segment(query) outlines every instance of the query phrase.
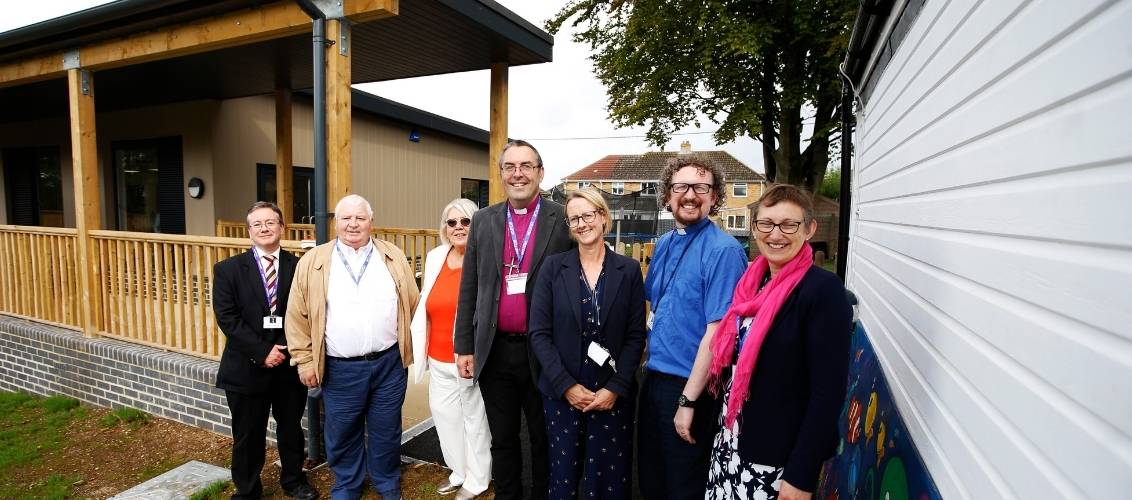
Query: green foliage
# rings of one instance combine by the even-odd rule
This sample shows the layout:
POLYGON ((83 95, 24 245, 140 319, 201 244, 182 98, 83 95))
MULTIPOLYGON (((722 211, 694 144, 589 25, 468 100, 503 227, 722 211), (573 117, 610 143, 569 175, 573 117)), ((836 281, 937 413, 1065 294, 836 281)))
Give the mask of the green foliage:
POLYGON ((111 427, 120 424, 125 424, 128 429, 136 429, 148 421, 149 415, 143 411, 127 407, 118 407, 102 417, 100 424, 104 427, 111 427))
POLYGON ((28 485, 21 484, 15 485, 0 485, 0 498, 29 498, 49 500, 62 500, 70 497, 70 488, 83 479, 78 476, 64 476, 60 474, 52 474, 43 481, 28 485))
POLYGON ((840 198, 841 180, 841 172, 839 169, 827 172, 822 182, 818 192, 819 194, 828 198, 836 200, 840 198))
POLYGON ((0 393, 0 475, 9 467, 21 465, 35 460, 45 453, 60 447, 63 439, 61 430, 69 424, 72 419, 85 413, 74 399, 61 397, 40 399, 21 393, 0 393))
POLYGON ((217 481, 212 483, 202 490, 192 495, 189 500, 220 500, 228 496, 224 494, 231 483, 228 481, 217 481))
POLYGON ((52 396, 41 401, 40 406, 49 412, 56 412, 69 411, 79 407, 79 401, 73 398, 62 396, 52 396))
POLYGON ((793 183, 815 191, 829 162, 830 134, 836 127, 840 100, 839 63, 846 49, 858 2, 849 0, 573 0, 545 25, 553 34, 569 21, 576 30, 573 40, 590 45, 596 75, 607 88, 609 116, 617 126, 648 126, 648 140, 655 145, 664 145, 675 131, 690 124, 699 126, 696 117, 701 113, 721 124, 713 139, 722 144, 744 136, 763 142, 766 174, 772 181, 793 183), (801 137, 805 126, 813 129, 808 139, 801 137))

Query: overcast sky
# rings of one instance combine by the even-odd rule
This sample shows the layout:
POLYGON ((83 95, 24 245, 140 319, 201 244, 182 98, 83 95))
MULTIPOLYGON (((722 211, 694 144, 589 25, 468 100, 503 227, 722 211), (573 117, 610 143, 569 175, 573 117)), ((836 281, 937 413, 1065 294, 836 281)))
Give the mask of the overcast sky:
MULTIPOLYGON (((547 168, 543 188, 551 187, 562 177, 609 154, 631 154, 661 150, 647 144, 643 137, 645 130, 630 128, 616 129, 607 118, 605 87, 593 76, 588 47, 572 42, 568 31, 564 29, 555 38, 553 63, 511 67, 509 77, 509 137, 529 139, 542 153, 547 168), (613 139, 591 139, 597 137, 624 137, 613 139)), ((360 85, 356 87, 375 94, 484 129, 488 129, 489 101, 489 75, 487 71, 472 72, 360 85)), ((6 31, 108 2, 96 0, 51 0, 39 2, 8 2, 0 19, 0 32, 6 31)), ((761 150, 757 142, 748 138, 716 147, 710 133, 717 127, 705 120, 702 128, 688 127, 680 131, 692 134, 674 136, 663 150, 676 151, 683 140, 690 141, 694 150, 722 149, 727 151, 757 171, 762 172, 761 150)), ((503 5, 539 27, 564 4, 565 0, 496 0, 503 5)))

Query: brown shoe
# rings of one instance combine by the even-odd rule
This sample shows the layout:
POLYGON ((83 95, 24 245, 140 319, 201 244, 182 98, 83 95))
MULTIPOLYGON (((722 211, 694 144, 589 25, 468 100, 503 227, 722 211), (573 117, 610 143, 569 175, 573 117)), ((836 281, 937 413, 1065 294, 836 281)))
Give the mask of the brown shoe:
POLYGON ((461 489, 461 486, 452 484, 449 479, 445 479, 443 483, 437 488, 437 494, 442 495, 448 495, 456 492, 461 489))

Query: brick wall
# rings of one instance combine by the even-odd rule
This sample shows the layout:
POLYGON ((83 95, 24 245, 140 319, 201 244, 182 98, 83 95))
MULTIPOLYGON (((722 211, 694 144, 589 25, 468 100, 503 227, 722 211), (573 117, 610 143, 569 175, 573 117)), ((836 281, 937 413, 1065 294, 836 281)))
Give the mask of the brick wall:
POLYGON ((132 407, 154 415, 213 431, 225 435, 231 435, 229 411, 223 391, 213 387, 218 366, 218 362, 107 338, 85 338, 78 332, 11 317, 0 315, 0 389, 45 395, 66 395, 92 405, 109 408, 132 407))

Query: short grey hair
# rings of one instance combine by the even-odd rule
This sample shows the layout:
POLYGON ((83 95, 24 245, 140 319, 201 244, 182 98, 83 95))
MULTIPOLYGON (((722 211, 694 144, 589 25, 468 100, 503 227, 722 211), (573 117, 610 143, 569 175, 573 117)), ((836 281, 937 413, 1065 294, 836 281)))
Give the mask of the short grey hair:
MULTIPOLYGON (((447 214, 454 208, 470 219, 474 219, 474 215, 479 209, 477 204, 468 199, 462 198, 457 198, 448 203, 441 212, 440 217, 439 234, 440 242, 445 245, 452 245, 446 233, 446 224, 447 214)), ((470 233, 470 225, 469 227, 469 235, 470 233)))
POLYGON ((513 147, 526 147, 531 149, 535 156, 538 168, 543 168, 543 161, 539 152, 532 144, 527 141, 519 139, 515 139, 507 142, 501 151, 498 161, 498 166, 501 170, 503 167, 503 157, 507 150, 513 147))
POLYGON ((334 214, 336 219, 344 204, 361 202, 364 206, 368 215, 372 221, 374 212, 369 202, 362 196, 355 194, 350 194, 339 200, 335 206, 334 214))

